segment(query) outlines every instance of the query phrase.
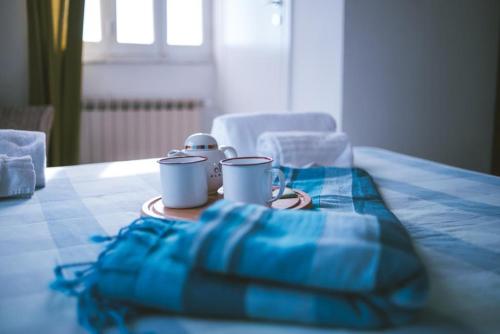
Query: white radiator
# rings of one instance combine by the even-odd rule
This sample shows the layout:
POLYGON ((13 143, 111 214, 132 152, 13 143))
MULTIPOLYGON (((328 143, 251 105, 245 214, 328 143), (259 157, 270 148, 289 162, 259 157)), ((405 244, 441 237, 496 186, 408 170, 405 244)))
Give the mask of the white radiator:
POLYGON ((87 100, 82 103, 80 143, 80 163, 87 163, 139 159, 165 156, 169 149, 182 148, 185 139, 188 135, 201 130, 201 115, 202 105, 201 101, 193 100, 87 100))

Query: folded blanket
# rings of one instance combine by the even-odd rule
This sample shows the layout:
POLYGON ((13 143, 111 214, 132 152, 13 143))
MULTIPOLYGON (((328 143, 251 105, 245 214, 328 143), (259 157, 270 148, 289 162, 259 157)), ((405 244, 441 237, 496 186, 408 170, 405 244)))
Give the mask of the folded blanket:
POLYGON ((63 266, 57 267, 54 288, 76 295, 79 300, 79 321, 93 331, 112 323, 121 324, 126 313, 145 307, 182 314, 232 318, 243 318, 368 329, 405 324, 425 305, 428 288, 427 274, 406 231, 394 215, 386 208, 370 176, 362 170, 334 168, 284 169, 289 186, 302 189, 312 195, 315 209, 308 211, 280 211, 258 206, 219 201, 205 211, 198 223, 186 223, 147 218, 137 220, 119 233, 90 267, 78 272, 74 279, 65 278, 63 266))
POLYGON ((31 157, 34 167, 36 178, 36 187, 41 187, 45 186, 46 149, 45 140, 45 133, 34 131, 10 130, 0 130, 0 153, 12 157, 20 157, 28 155, 31 157))
POLYGON ((16 157, 10 157, 0 154, 0 198, 9 197, 29 197, 33 194, 35 187, 35 176, 34 167, 30 156, 16 157))
POLYGON ((257 154, 273 158, 275 166, 283 166, 301 168, 315 166, 324 166, 351 167, 353 160, 352 147, 346 134, 339 132, 321 132, 299 131, 288 131, 284 132, 266 132, 260 135, 257 141, 257 154))

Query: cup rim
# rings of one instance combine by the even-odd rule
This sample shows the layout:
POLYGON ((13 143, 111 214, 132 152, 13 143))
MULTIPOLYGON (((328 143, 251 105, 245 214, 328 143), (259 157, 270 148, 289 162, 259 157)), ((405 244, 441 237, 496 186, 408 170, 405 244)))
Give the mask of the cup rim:
POLYGON ((160 165, 184 164, 190 164, 202 162, 208 160, 208 158, 207 157, 199 156, 179 156, 177 157, 164 157, 157 161, 160 165), (188 158, 198 158, 197 160, 193 161, 184 162, 180 161, 174 161, 172 160, 182 159, 186 159, 188 158))
POLYGON ((251 166, 265 164, 272 162, 273 162, 273 159, 269 157, 263 156, 244 156, 240 157, 237 157, 227 158, 223 160, 219 161, 221 165, 230 166, 251 166), (241 163, 243 164, 235 163, 231 163, 231 161, 237 160, 241 160, 243 159, 262 159, 267 161, 265 161, 252 163, 241 163))

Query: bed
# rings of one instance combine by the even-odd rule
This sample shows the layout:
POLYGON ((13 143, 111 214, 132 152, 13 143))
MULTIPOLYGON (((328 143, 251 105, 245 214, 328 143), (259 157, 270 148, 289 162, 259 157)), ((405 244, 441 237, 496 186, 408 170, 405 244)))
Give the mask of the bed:
MULTIPOLYGON (((390 329, 385 332, 394 333, 470 332, 487 333, 500 332, 500 178, 444 165, 376 148, 358 147, 354 150, 356 166, 365 169, 373 176, 387 203, 412 235, 418 250, 427 266, 431 280, 431 295, 428 307, 418 321, 408 326, 390 329)), ((89 242, 89 237, 98 234, 114 234, 122 227, 137 217, 142 203, 160 192, 158 169, 154 159, 51 168, 47 170, 47 187, 37 191, 30 200, 0 200, 0 333, 76 333, 85 332, 77 323, 75 299, 51 291, 48 286, 53 278, 52 268, 59 263, 94 260, 102 246, 89 242)), ((287 324, 177 317, 153 313, 132 324, 132 330, 177 333, 332 333, 332 328, 301 327, 287 324)), ((342 333, 353 331, 337 329, 342 333)))

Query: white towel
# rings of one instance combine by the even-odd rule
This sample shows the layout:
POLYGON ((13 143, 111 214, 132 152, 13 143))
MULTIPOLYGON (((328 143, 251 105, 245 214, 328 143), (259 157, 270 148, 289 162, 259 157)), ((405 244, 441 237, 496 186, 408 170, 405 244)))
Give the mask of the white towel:
POLYGON ((250 113, 228 114, 214 118, 211 134, 216 138, 219 145, 228 145, 234 147, 237 151, 239 156, 256 155, 256 149, 257 139, 262 132, 277 131, 336 131, 336 120, 329 114, 321 112, 277 112, 273 113, 250 113))
POLYGON ((29 197, 33 194, 35 187, 35 175, 34 166, 32 162, 32 158, 29 156, 15 157, 9 157, 5 155, 0 155, 0 198, 7 197, 29 197))
POLYGON ((0 154, 3 154, 9 157, 22 157, 28 155, 31 157, 35 172, 36 178, 36 187, 41 187, 45 186, 46 149, 45 146, 45 133, 33 131, 11 130, 0 130, 0 154))
POLYGON ((260 135, 257 142, 257 154, 274 158, 274 166, 285 166, 299 168, 303 167, 320 166, 352 167, 353 161, 352 147, 346 134, 338 132, 319 132, 291 131, 289 132, 266 132, 260 135))

